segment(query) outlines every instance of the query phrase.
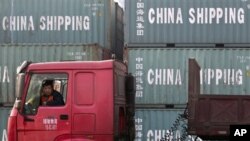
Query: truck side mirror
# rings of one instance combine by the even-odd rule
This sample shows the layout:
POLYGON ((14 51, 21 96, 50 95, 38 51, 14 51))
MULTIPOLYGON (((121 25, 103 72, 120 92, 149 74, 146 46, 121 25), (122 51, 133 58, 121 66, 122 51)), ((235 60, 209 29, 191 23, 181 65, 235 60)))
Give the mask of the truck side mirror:
POLYGON ((20 108, 21 104, 21 98, 24 87, 25 75, 24 73, 19 73, 18 75, 17 73, 16 82, 15 91, 16 99, 15 106, 18 110, 20 108))

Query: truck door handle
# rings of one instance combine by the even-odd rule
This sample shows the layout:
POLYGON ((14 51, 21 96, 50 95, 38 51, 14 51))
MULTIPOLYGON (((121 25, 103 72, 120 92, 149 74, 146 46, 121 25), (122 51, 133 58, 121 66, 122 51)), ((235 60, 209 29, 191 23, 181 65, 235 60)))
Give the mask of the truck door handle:
POLYGON ((63 120, 68 120, 68 115, 60 115, 60 119, 63 120))
POLYGON ((27 122, 34 122, 34 119, 26 117, 24 117, 24 120, 27 122))

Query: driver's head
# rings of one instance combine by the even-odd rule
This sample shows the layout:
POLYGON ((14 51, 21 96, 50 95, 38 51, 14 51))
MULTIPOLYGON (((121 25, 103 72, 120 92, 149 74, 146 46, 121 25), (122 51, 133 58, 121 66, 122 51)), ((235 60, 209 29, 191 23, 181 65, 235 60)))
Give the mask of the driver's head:
POLYGON ((44 95, 48 96, 52 94, 53 90, 53 85, 54 81, 52 80, 45 80, 42 85, 42 91, 44 95))

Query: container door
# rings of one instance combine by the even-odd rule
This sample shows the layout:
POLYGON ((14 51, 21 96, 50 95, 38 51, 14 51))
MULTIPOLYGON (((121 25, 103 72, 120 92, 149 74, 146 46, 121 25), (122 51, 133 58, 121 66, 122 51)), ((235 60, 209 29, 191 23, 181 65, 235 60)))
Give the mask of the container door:
POLYGON ((26 141, 30 140, 35 141, 50 141, 54 140, 59 137, 61 139, 69 138, 71 131, 71 119, 70 115, 71 111, 71 106, 69 94, 70 92, 70 87, 68 87, 69 82, 68 80, 69 74, 65 73, 45 73, 41 74, 32 74, 30 79, 26 97, 25 98, 25 102, 23 110, 22 109, 23 115, 23 122, 18 122, 18 127, 23 127, 23 131, 18 129, 18 139, 21 140, 26 141), (45 83, 50 80, 52 85, 50 85, 52 90, 51 93, 53 97, 49 96, 45 96, 46 90, 45 88, 49 89, 45 83), (44 100, 44 96, 46 100, 44 100))

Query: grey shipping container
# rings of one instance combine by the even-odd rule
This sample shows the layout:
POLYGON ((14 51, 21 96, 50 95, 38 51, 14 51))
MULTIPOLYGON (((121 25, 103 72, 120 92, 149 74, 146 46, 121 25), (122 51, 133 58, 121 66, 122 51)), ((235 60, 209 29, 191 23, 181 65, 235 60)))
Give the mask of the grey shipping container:
POLYGON ((244 44, 250 43, 249 36, 250 28, 250 15, 249 11, 250 5, 249 1, 245 0, 184 0, 126 0, 125 3, 125 41, 129 46, 133 46, 136 44, 140 44, 177 43, 233 43, 237 44, 246 43, 244 44))
MULTIPOLYGON (((136 109, 135 117, 135 121, 136 133, 135 141, 159 141, 164 138, 165 134, 168 139, 168 140, 165 141, 184 141, 184 137, 186 141, 194 141, 196 137, 197 136, 192 136, 188 135, 185 129, 186 126, 187 128, 187 120, 180 118, 180 115, 184 113, 184 109, 154 109, 148 108, 150 109, 136 109)), ((199 138, 197 138, 197 141, 203 141, 199 138)))
POLYGON ((238 47, 230 48, 156 48, 153 46, 150 48, 128 48, 126 53, 128 64, 128 69, 136 78, 136 104, 153 105, 159 105, 166 106, 166 104, 173 104, 177 106, 184 106, 188 101, 188 58, 195 58, 201 67, 200 76, 201 90, 201 94, 210 94, 241 95, 250 95, 250 48, 236 48, 238 47))
POLYGON ((8 141, 7 138, 7 129, 6 131, 7 127, 7 124, 8 118, 11 108, 9 107, 0 107, 0 140, 3 141, 8 141))
POLYGON ((8 45, 0 45, 0 104, 13 104, 15 97, 14 93, 15 91, 15 84, 16 72, 17 68, 24 60, 28 60, 34 62, 60 61, 65 60, 72 60, 95 61, 109 59, 111 58, 110 50, 103 48, 96 44, 82 45, 71 45, 49 44, 26 44, 12 45, 6 44, 8 45))
POLYGON ((18 0, 14 1, 6 0, 0 0, 0 43, 70 43, 79 43, 90 44, 97 43, 102 46, 110 49, 115 46, 116 34, 123 34, 120 29, 114 29, 120 27, 115 24, 122 24, 123 19, 116 19, 119 18, 124 18, 119 16, 115 16, 118 5, 115 6, 115 2, 112 0, 42 0, 18 0))

